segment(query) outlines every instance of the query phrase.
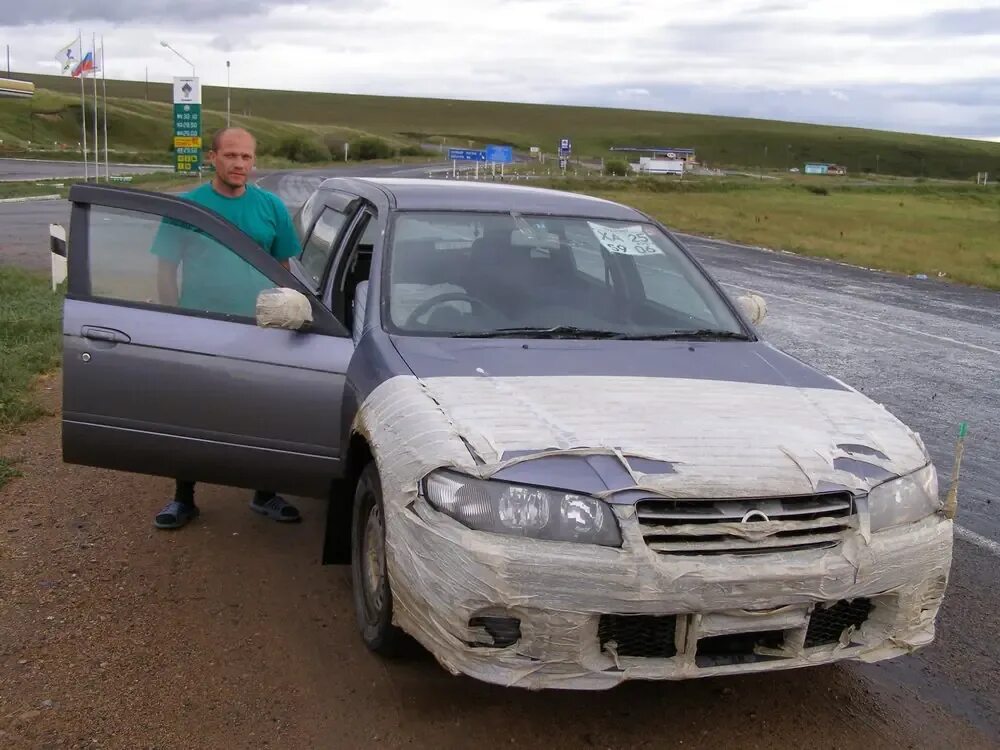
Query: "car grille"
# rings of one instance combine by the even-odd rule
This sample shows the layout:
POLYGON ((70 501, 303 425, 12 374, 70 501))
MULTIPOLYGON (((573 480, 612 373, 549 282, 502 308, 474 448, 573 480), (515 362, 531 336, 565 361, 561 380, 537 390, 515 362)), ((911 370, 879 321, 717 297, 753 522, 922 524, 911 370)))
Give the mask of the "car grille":
POLYGON ((859 598, 850 601, 842 600, 829 607, 818 604, 811 615, 804 644, 806 648, 838 642, 843 632, 849 627, 859 628, 867 619, 872 609, 872 604, 869 598, 859 598))
POLYGON ((838 545, 849 531, 857 527, 857 515, 852 495, 846 492, 758 499, 731 499, 721 500, 649 498, 636 502, 636 513, 644 539, 649 547, 660 554, 677 555, 742 555, 829 548, 838 545))
POLYGON ((784 643, 784 631, 771 631, 730 634, 703 638, 697 642, 696 665, 703 668, 740 664, 747 664, 776 659, 782 657, 760 655, 756 652, 758 648, 780 649, 784 643))
POLYGON ((598 633, 602 651, 613 651, 620 656, 631 657, 667 658, 677 655, 676 638, 677 617, 673 615, 665 616, 604 614, 600 618, 598 633))

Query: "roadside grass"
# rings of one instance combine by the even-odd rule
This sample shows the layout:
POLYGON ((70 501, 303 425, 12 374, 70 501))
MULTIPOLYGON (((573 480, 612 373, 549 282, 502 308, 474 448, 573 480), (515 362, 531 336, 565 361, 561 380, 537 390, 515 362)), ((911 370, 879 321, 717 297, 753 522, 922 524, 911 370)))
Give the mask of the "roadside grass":
POLYGON ((545 183, 553 187, 575 190, 631 205, 652 215, 674 230, 835 260, 865 267, 910 274, 920 274, 1000 290, 1000 244, 995 240, 1000 232, 1000 189, 939 183, 908 184, 842 185, 829 181, 763 181, 748 179, 666 181, 646 178, 623 180, 562 180, 545 183))
MULTIPOLYGON (((234 121, 261 129, 283 127, 320 135, 334 127, 412 142, 439 143, 462 148, 492 143, 512 145, 524 151, 535 145, 552 155, 561 137, 572 139, 574 156, 610 157, 610 146, 693 147, 701 160, 714 167, 741 166, 749 170, 801 168, 806 160, 843 163, 851 173, 875 172, 932 177, 949 177, 973 181, 977 171, 1000 175, 1000 143, 853 128, 787 122, 641 110, 307 92, 234 88, 231 92, 231 109, 234 121)), ((156 132, 156 144, 168 136, 171 84, 108 80, 108 95, 119 109, 145 117, 117 118, 120 128, 140 128, 145 132, 156 132)), ((78 82, 70 78, 30 74, 15 74, 66 98, 66 106, 79 108, 78 82)), ((227 90, 223 86, 202 86, 206 130, 224 122, 227 90)), ((0 133, 5 129, 3 110, 21 106, 15 124, 19 138, 28 138, 23 126, 30 105, 19 99, 0 104, 0 133)), ((112 133, 112 143, 143 143, 131 133, 112 133)), ((62 132, 76 143, 77 119, 62 132)), ((31 119, 39 126, 39 114, 31 119)))
POLYGON ((10 182, 0 182, 0 199, 5 199, 49 195, 55 195, 60 193, 57 183, 65 184, 64 181, 45 182, 33 181, 14 181, 10 182))
POLYGON ((0 456, 0 489, 2 489, 4 485, 12 479, 21 476, 20 472, 16 469, 12 463, 0 456))
MULTIPOLYGON (((32 396, 32 384, 37 376, 55 369, 60 365, 62 293, 53 293, 48 277, 16 268, 0 267, 0 433, 9 432, 46 413, 32 396)), ((17 473, 11 462, 0 457, 0 487, 17 473)))
POLYGON ((36 418, 43 413, 29 394, 30 385, 35 376, 55 369, 59 364, 61 336, 60 328, 62 295, 52 292, 49 280, 43 275, 11 267, 0 267, 0 430, 10 430, 25 422, 36 418))

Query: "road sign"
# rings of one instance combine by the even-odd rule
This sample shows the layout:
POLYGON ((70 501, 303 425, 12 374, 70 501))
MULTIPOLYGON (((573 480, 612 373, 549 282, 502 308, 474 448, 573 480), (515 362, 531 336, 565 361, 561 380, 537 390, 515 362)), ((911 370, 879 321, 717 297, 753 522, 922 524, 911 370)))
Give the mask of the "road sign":
POLYGON ((513 152, 511 146, 489 145, 486 148, 486 153, 487 161, 495 163, 511 163, 513 160, 513 152))
POLYGON ((564 170, 567 168, 568 164, 568 159, 562 156, 559 160, 559 165, 560 169, 564 170))
POLYGON ((487 152, 483 150, 466 149, 450 148, 448 154, 448 158, 454 161, 487 161, 487 152))
POLYGON ((568 156, 572 149, 571 141, 567 138, 561 138, 559 145, 559 152, 560 156, 568 156))
POLYGON ((197 173, 201 172, 202 151, 201 128, 201 89, 199 79, 195 77, 174 77, 174 135, 175 171, 179 173, 197 173))

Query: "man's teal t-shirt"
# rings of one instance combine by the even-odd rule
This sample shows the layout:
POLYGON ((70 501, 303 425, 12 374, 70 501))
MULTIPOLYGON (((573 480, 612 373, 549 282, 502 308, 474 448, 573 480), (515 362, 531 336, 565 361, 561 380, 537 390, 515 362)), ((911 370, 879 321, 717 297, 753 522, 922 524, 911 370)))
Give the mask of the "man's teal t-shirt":
MULTIPOLYGON (((153 254, 164 260, 181 264, 179 307, 254 317, 258 292, 275 285, 233 252, 193 228, 168 220, 162 224, 152 247, 153 254)), ((221 215, 249 236, 275 259, 283 261, 300 254, 299 241, 287 209, 276 195, 250 184, 243 195, 235 198, 224 196, 215 191, 210 182, 180 196, 199 204, 221 215)))

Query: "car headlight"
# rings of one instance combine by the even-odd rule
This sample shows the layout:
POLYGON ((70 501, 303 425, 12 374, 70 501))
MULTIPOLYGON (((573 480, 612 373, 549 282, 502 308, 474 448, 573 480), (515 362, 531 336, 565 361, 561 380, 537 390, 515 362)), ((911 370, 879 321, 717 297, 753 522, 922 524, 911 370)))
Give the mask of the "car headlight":
POLYGON ((472 529, 496 533, 554 541, 578 542, 620 547, 622 540, 616 519, 608 504, 596 498, 492 480, 482 480, 447 471, 437 471, 428 476, 425 482, 425 496, 432 506, 472 529))
POLYGON ((932 463, 923 468, 905 476, 884 483, 873 488, 868 495, 871 530, 875 531, 918 521, 941 509, 942 504, 938 494, 938 483, 936 471, 932 463))

